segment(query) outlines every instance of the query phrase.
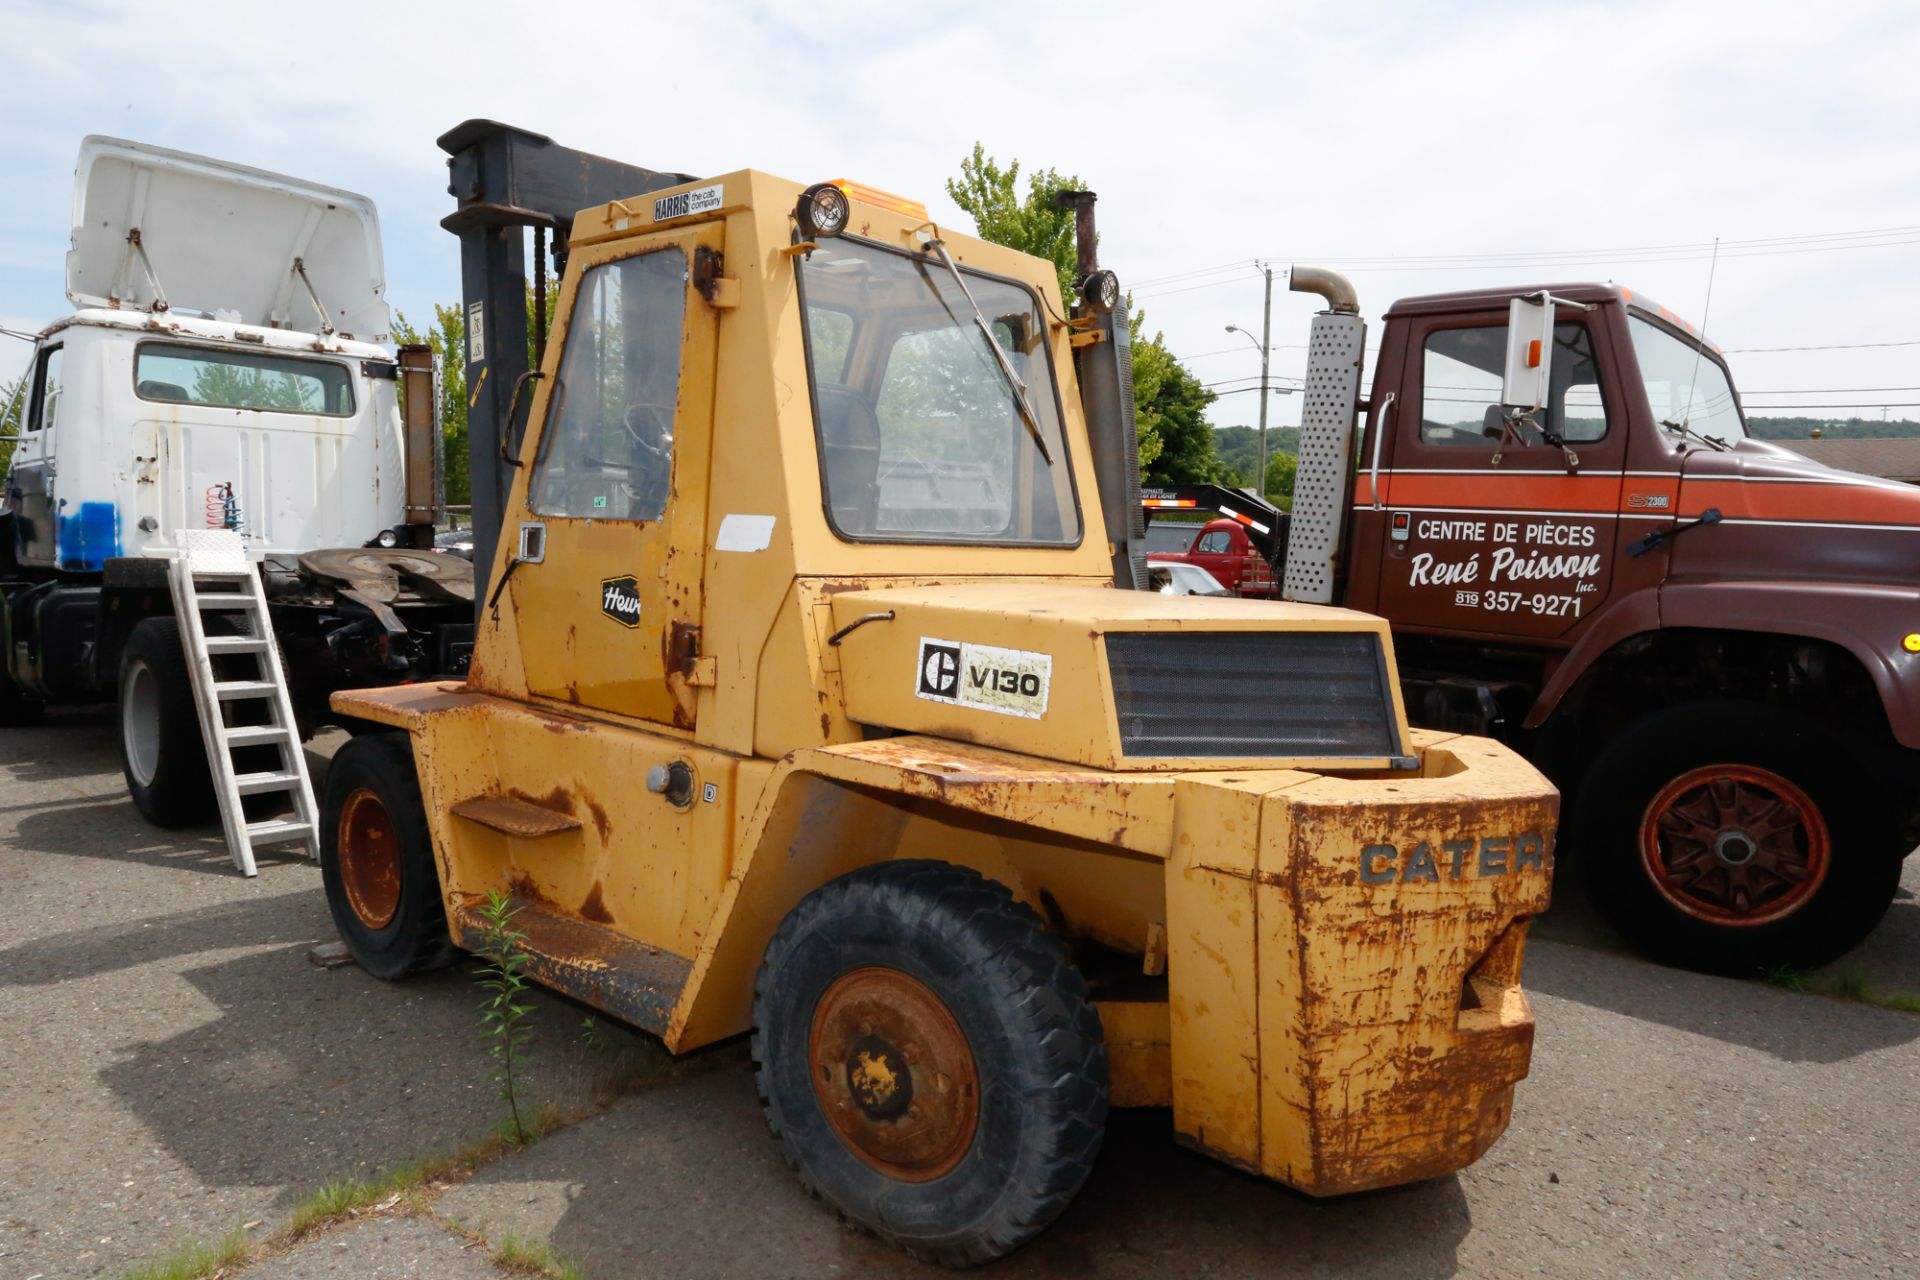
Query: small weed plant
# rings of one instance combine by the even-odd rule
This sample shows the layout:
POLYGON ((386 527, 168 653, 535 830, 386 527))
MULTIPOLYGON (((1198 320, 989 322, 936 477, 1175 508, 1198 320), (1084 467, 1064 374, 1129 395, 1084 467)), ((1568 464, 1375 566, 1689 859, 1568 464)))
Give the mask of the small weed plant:
POLYGON ((496 1060, 494 1078, 509 1111, 508 1132, 513 1143, 524 1146, 534 1137, 522 1120, 516 1090, 516 1076, 523 1073, 525 1049, 532 1035, 528 1022, 532 1009, 524 1000, 528 985, 524 970, 527 962, 526 936, 512 927, 520 907, 506 894, 496 889, 490 892, 479 912, 483 922, 479 952, 484 962, 479 981, 487 994, 481 1005, 481 1025, 489 1056, 496 1060))

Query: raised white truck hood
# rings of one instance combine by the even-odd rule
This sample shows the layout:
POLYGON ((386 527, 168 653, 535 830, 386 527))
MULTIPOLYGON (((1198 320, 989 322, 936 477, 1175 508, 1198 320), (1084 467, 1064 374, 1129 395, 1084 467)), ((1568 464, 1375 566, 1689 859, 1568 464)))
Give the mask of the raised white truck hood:
POLYGON ((237 164, 104 136, 89 136, 81 144, 76 175, 71 249, 67 261, 67 294, 76 307, 151 310, 157 301, 240 324, 317 333, 331 329, 340 337, 383 343, 390 333, 376 206, 364 196, 237 164), (299 264, 327 313, 323 318, 295 266, 299 264))

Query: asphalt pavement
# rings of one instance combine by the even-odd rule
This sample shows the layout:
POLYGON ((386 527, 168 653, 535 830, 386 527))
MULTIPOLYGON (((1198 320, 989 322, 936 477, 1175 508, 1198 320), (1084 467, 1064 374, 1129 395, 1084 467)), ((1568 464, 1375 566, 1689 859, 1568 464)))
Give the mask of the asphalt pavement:
MULTIPOLYGON (((308 951, 333 937, 316 869, 297 856, 268 857, 253 881, 233 873, 216 828, 164 833, 145 826, 125 798, 107 714, 70 711, 32 730, 0 730, 0 1280, 115 1276, 186 1241, 215 1239, 238 1226, 267 1238, 308 1188, 345 1175, 366 1176, 483 1138, 503 1115, 477 1033, 472 973, 459 968, 400 985, 310 963, 308 951)), ((1920 1263, 1920 1015, 1659 968, 1630 955, 1565 891, 1530 949, 1526 976, 1540 1024, 1531 1078, 1520 1087, 1511 1131, 1480 1163, 1452 1178, 1331 1202, 1313 1201, 1175 1149, 1163 1113, 1117 1113, 1092 1181, 1063 1219, 1035 1244, 984 1276, 1916 1276, 1920 1263)), ((577 1005, 539 999, 529 1101, 595 1114, 437 1194, 434 1221, 374 1215, 277 1253, 244 1273, 265 1279, 499 1276, 488 1242, 518 1232, 582 1263, 588 1276, 908 1276, 933 1274, 842 1225, 797 1187, 767 1136, 738 1043, 674 1066, 643 1036, 584 1034, 577 1005)), ((1910 862, 1902 898, 1871 941, 1837 969, 1884 989, 1920 989, 1920 864, 1910 862)))

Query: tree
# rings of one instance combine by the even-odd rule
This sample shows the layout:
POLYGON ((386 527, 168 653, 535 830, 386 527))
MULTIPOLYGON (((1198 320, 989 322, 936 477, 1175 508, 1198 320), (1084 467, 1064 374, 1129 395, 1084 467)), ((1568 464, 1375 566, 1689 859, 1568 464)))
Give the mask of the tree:
MULTIPOLYGON (((1073 298, 1077 263, 1074 211, 1057 207, 1054 196, 1061 190, 1082 188, 1081 179, 1049 169, 1028 174, 1024 195, 1020 188, 1021 165, 1017 160, 1002 168, 977 141, 970 156, 962 161, 960 175, 945 184, 950 198, 974 219, 977 232, 984 239, 1049 260, 1056 266, 1063 300, 1073 298)), ((1140 313, 1130 315, 1138 447, 1143 476, 1149 483, 1166 484, 1218 479, 1211 429, 1204 412, 1215 396, 1166 349, 1161 333, 1146 337, 1140 313)))
MULTIPOLYGON (((467 358, 465 316, 459 304, 433 304, 433 324, 424 333, 411 324, 403 313, 396 312, 392 328, 393 341, 400 345, 424 343, 442 360, 442 375, 440 401, 445 463, 445 500, 454 506, 471 503, 468 403, 466 379, 467 358)), ((528 367, 533 369, 537 328, 532 285, 527 290, 528 367)), ((547 312, 549 328, 555 320, 558 284, 549 284, 547 312)), ((524 393, 516 413, 524 423, 532 387, 524 393)))
POLYGON ((1214 448, 1213 429, 1205 416, 1207 407, 1218 397, 1166 349, 1163 335, 1157 332, 1150 338, 1144 337, 1144 312, 1132 314, 1134 387, 1143 482, 1152 485, 1171 485, 1224 479, 1214 448))
POLYGON ((24 421, 27 377, 23 375, 20 379, 0 382, 0 476, 8 469, 24 421))
POLYGON ((1291 510, 1297 467, 1297 455, 1292 452, 1273 451, 1268 460, 1266 479, 1263 491, 1266 498, 1276 506, 1284 510, 1291 510))
POLYGON ((956 204, 974 219, 977 233, 984 239, 1054 262, 1058 274, 1062 299, 1070 301, 1074 297, 1077 272, 1074 210, 1059 207, 1054 198, 1059 191, 1083 188, 1079 177, 1063 177, 1052 169, 1030 173, 1024 197, 1017 193, 1021 164, 1016 160, 1003 170, 977 141, 970 156, 961 162, 960 178, 946 181, 946 191, 956 204))

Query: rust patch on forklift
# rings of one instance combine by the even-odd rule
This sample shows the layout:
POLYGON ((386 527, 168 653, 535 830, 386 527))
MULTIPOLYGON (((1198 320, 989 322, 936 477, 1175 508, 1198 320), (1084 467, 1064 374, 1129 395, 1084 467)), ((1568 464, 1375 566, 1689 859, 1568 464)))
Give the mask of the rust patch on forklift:
MULTIPOLYGON (((582 795, 582 800, 589 810, 603 845, 609 841, 611 829, 610 817, 605 808, 591 797, 582 795)), ((596 886, 595 894, 597 899, 598 890, 596 886)))
POLYGON ((601 924, 614 924, 613 917, 604 905, 602 884, 597 881, 579 909, 579 913, 582 918, 601 924))
POLYGON ((535 883, 526 871, 515 871, 508 880, 508 889, 509 895, 529 906, 551 909, 557 906, 535 883))
POLYGON ((564 787, 556 786, 544 795, 536 796, 516 788, 510 788, 508 794, 513 798, 534 806, 571 815, 575 813, 574 798, 564 787))

